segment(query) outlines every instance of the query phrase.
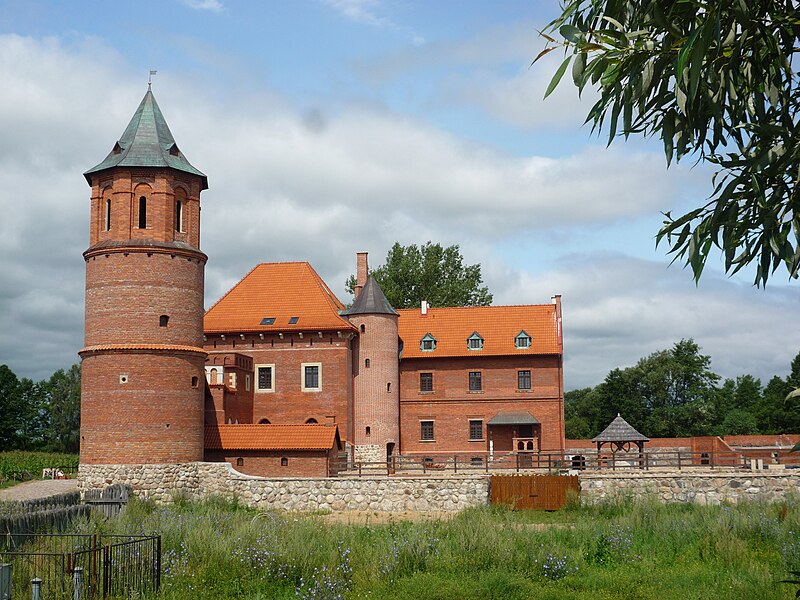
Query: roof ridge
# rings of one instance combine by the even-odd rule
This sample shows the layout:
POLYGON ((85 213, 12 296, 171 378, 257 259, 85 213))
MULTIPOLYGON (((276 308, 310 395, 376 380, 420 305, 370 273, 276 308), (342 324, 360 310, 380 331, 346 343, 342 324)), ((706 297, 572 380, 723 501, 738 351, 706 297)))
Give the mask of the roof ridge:
MULTIPOLYGON (((494 305, 477 305, 438 307, 429 306, 427 310, 430 314, 431 311, 450 310, 463 310, 467 309, 471 310, 478 309, 516 308, 545 307, 551 307, 556 305, 549 303, 536 303, 534 304, 516 304, 494 305)), ((414 308, 410 308, 394 309, 400 312, 405 312, 420 311, 420 307, 416 307, 414 308)))
POLYGON ((333 293, 325 282, 309 262, 306 261, 305 263, 322 291, 323 291, 323 295, 330 308, 336 311, 336 318, 350 326, 350 323, 338 314, 339 310, 342 310, 344 306, 333 293))

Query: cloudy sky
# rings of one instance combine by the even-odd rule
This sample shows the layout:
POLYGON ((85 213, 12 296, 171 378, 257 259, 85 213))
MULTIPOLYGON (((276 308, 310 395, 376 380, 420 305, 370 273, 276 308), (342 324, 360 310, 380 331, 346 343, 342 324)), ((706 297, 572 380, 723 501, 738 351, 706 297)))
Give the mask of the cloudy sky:
POLYGON ((148 70, 157 69, 152 88, 182 150, 209 179, 210 189, 203 193, 203 250, 207 253, 206 306, 215 301, 258 262, 308 260, 345 302, 344 280, 355 268, 355 251, 368 250, 373 267, 381 263, 393 242, 459 244, 468 263, 480 263, 496 304, 547 303, 553 294, 563 294, 567 389, 598 384, 611 368, 629 366, 643 356, 692 336, 713 359, 712 367, 724 377, 785 375, 800 346, 800 320, 796 318, 799 286, 779 274, 765 291, 752 287, 752 271, 731 280, 712 259, 699 286, 653 242, 664 211, 680 212, 701 202, 710 192, 710 171, 687 164, 667 169, 657 143, 618 140, 609 149, 582 124, 591 101, 565 84, 546 101, 541 98, 560 57, 528 67, 544 43, 536 32, 555 16, 557 2, 504 1, 316 0, 237 2, 230 0, 143 0, 127 3, 0 0, 0 360, 21 376, 42 378, 77 361, 83 335, 84 263, 81 254, 88 244, 89 188, 81 174, 102 160, 120 136, 146 90, 148 70))

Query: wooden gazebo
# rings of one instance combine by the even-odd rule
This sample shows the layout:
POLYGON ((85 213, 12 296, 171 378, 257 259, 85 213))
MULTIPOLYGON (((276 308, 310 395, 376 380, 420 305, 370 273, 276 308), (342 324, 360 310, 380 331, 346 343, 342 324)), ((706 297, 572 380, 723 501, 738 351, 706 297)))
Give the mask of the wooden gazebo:
POLYGON ((618 413, 617 417, 607 426, 605 430, 591 440, 597 444, 598 458, 604 445, 608 444, 613 455, 619 452, 629 452, 632 448, 634 444, 638 447, 639 459, 641 459, 645 443, 651 440, 637 431, 618 413))

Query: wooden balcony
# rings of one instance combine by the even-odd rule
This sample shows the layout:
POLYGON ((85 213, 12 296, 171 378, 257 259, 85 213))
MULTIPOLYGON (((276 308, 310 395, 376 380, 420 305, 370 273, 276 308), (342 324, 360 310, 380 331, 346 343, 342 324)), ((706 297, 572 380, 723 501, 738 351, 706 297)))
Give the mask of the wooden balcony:
POLYGON ((534 453, 539 451, 539 442, 537 437, 514 437, 512 446, 513 450, 513 453, 534 453))

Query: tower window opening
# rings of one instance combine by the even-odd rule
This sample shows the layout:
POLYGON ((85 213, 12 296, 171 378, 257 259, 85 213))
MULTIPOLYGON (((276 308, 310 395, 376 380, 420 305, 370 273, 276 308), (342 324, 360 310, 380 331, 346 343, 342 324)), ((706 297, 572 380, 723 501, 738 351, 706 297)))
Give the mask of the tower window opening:
POLYGON ((281 466, 288 466, 288 458, 286 457, 282 457, 280 462, 281 466))
POLYGON ((176 201, 175 218, 175 230, 179 232, 183 232, 183 202, 179 200, 176 201))
POLYGON ((244 461, 242 457, 240 457, 236 459, 236 466, 244 466, 244 461))
POLYGON ((105 207, 106 208, 105 213, 105 231, 109 231, 111 227, 111 199, 107 199, 105 207))
POLYGON ((390 392, 391 390, 391 382, 388 382, 387 385, 387 392, 390 392))
POLYGON ((143 196, 139 198, 138 229, 146 229, 147 217, 147 198, 143 196))
POLYGON ((159 318, 159 326, 162 327, 167 327, 168 325, 169 320, 169 316, 167 315, 161 315, 159 318))
POLYGON ((191 379, 191 384, 192 388, 197 388, 198 386, 199 380, 197 376, 193 376, 191 379))
POLYGON ((366 426, 365 430, 365 434, 366 436, 370 436, 371 434, 371 430, 370 426, 366 426))
POLYGON ((365 333, 365 329, 366 329, 364 324, 361 324, 360 327, 360 331, 361 333, 365 333))
POLYGON ((366 359, 365 360, 365 368, 370 368, 370 359, 368 358, 366 359))

